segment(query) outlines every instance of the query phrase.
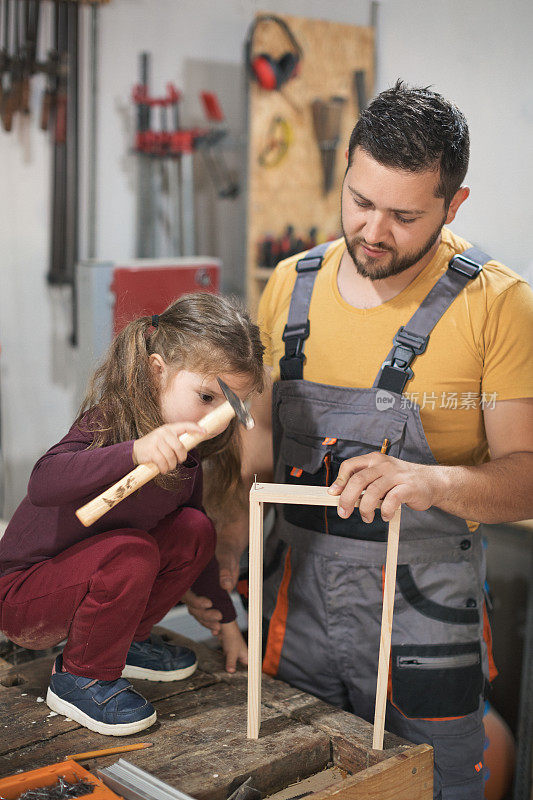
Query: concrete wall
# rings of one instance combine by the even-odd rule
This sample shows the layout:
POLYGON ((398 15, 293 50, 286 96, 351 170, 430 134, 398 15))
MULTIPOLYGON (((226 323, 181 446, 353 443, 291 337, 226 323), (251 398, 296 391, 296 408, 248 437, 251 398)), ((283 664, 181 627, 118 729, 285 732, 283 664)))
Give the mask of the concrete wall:
POLYGON ((419 85, 430 85, 457 103, 468 119, 471 138, 471 159, 467 182, 473 192, 453 225, 455 230, 519 272, 533 279, 532 220, 533 204, 528 194, 533 181, 533 162, 530 143, 533 132, 533 53, 529 40, 533 22, 533 5, 527 0, 515 0, 505 5, 498 0, 383 0, 381 6, 378 47, 380 88, 390 85, 398 77, 419 85))
MULTIPOLYGON (((380 4, 378 48, 378 90, 401 76, 409 82, 435 85, 438 90, 455 99, 468 116, 472 132, 473 154, 469 181, 473 194, 456 221, 456 229, 525 275, 531 268, 531 203, 532 165, 528 154, 533 140, 532 57, 526 38, 533 22, 533 6, 526 0, 505 4, 492 0, 389 0, 380 4)), ((96 256, 101 259, 123 259, 134 255, 136 163, 129 153, 134 123, 130 99, 132 85, 138 81, 138 55, 143 49, 153 53, 152 90, 160 94, 169 79, 185 90, 184 114, 190 122, 201 115, 195 92, 201 87, 218 90, 233 135, 228 160, 237 169, 242 163, 244 150, 242 50, 246 32, 255 11, 268 9, 356 24, 369 24, 371 6, 363 0, 263 0, 114 0, 100 12, 100 74, 97 243, 96 256)), ((47 287, 50 150, 48 136, 39 130, 35 114, 31 119, 17 119, 13 133, 0 132, 0 251, 2 255, 0 303, 0 383, 6 500, 4 514, 9 516, 24 493, 29 472, 36 458, 66 430, 75 412, 77 354, 67 342, 72 328, 69 290, 47 287)), ((242 291, 244 254, 244 196, 232 201, 216 201, 206 178, 200 171, 198 248, 221 257, 225 264, 224 289, 242 291)), ((87 254, 86 206, 82 206, 82 256, 87 254)), ((34 82, 32 108, 37 108, 43 83, 34 82)), ((85 11, 83 41, 87 42, 89 13, 85 11)), ((42 4, 46 20, 51 4, 42 4)), ((88 180, 85 161, 84 188, 88 180)))

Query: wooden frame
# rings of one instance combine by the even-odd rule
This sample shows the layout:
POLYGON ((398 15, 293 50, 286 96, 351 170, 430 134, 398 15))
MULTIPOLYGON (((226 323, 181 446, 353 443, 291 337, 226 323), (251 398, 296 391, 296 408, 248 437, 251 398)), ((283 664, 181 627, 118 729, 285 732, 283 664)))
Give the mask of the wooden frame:
MULTIPOLYGON (((261 719, 262 625, 263 544, 263 503, 276 503, 306 505, 339 506, 339 496, 328 494, 327 487, 305 486, 255 482, 250 492, 249 590, 248 633, 248 704, 247 735, 249 739, 258 739, 261 719)), ((390 522, 387 547, 377 682, 373 738, 373 749, 383 750, 383 741, 394 601, 401 509, 398 509, 390 522)), ((355 506, 358 507, 361 497, 355 506)))

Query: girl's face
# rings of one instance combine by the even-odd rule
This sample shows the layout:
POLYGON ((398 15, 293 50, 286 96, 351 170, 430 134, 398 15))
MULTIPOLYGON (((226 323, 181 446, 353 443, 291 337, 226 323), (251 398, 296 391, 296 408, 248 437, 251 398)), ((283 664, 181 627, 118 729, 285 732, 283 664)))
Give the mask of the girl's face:
MULTIPOLYGON (((225 402, 226 399, 215 377, 207 377, 200 373, 182 369, 172 373, 167 366, 158 355, 154 354, 150 358, 154 370, 160 382, 160 402, 162 415, 164 423, 187 422, 197 422, 208 413, 225 402)), ((245 400, 251 392, 252 386, 250 377, 242 374, 228 373, 219 376, 241 400, 245 400)))

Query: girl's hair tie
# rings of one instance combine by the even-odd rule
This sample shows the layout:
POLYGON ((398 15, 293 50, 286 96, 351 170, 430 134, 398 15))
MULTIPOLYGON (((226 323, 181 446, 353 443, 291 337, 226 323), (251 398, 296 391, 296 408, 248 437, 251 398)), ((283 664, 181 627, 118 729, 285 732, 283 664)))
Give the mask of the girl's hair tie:
POLYGON ((157 328, 158 328, 159 322, 159 315, 155 314, 156 315, 152 315, 151 320, 152 327, 157 328))

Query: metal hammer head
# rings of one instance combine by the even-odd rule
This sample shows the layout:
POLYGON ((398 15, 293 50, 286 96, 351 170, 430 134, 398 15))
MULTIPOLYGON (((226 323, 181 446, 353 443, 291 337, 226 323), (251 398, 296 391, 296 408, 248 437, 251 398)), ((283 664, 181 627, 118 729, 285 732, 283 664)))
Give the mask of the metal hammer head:
POLYGON ((246 429, 249 430, 254 427, 254 421, 249 412, 247 404, 240 399, 220 378, 216 378, 227 400, 233 409, 237 418, 246 429))

